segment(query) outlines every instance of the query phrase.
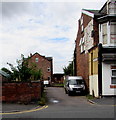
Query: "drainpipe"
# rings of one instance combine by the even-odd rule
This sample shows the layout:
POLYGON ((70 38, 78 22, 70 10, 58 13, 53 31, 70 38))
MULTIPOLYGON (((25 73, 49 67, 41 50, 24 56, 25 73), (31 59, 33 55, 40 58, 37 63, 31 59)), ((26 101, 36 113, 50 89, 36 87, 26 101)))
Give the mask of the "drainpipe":
POLYGON ((98 91, 99 97, 102 97, 102 44, 99 44, 98 47, 98 91))

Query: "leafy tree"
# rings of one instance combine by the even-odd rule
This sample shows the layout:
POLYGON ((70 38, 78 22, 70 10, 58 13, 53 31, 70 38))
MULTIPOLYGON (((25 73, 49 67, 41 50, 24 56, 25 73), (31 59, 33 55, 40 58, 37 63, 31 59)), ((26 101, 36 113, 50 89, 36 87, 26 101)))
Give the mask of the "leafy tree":
POLYGON ((37 80, 41 79, 42 73, 42 71, 40 70, 31 70, 31 80, 37 80))
POLYGON ((73 75, 73 60, 68 66, 63 68, 64 74, 67 75, 73 75))
POLYGON ((12 80, 16 81, 16 80, 24 82, 25 81, 37 80, 41 78, 42 74, 41 70, 38 70, 33 67, 34 66, 28 67, 28 59, 30 58, 25 59, 23 54, 22 56, 21 54, 21 59, 16 61, 17 62, 17 66, 15 67, 10 63, 6 63, 10 66, 11 70, 11 71, 5 68, 2 68, 2 70, 3 70, 9 74, 11 75, 12 80))

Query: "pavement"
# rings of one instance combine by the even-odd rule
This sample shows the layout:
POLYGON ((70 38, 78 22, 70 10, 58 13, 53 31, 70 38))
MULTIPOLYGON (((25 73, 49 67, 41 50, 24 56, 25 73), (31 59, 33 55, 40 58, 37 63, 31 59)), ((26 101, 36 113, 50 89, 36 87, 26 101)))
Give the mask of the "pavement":
POLYGON ((95 98, 91 100, 88 100, 89 102, 93 104, 104 105, 109 105, 116 106, 116 97, 104 97, 100 98, 95 98))
POLYGON ((25 104, 11 103, 2 103, 2 111, 0 111, 1 112, 5 113, 14 112, 18 112, 28 110, 36 109, 40 107, 39 105, 34 103, 35 104, 29 104, 25 105, 25 104))

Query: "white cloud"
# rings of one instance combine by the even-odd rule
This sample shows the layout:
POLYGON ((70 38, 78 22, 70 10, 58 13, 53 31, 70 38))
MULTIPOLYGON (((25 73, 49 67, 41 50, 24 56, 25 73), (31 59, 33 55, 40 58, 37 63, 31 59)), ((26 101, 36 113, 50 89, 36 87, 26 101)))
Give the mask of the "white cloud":
POLYGON ((77 30, 77 22, 80 17, 81 13, 81 9, 87 7, 91 9, 100 9, 101 5, 103 5, 103 1, 98 4, 95 3, 99 1, 97 0, 92 3, 87 2, 85 3, 80 1, 73 3, 74 2, 67 3, 70 1, 66 2, 49 2, 40 3, 42 2, 13 3, 15 2, 7 3, 3 3, 2 8, 2 24, 0 24, 0 26, 2 29, 0 36, 2 52, 1 53, 2 56, 1 61, 2 61, 0 67, 6 66, 6 63, 9 62, 14 64, 17 58, 18 59, 19 59, 21 54, 24 54, 26 58, 30 53, 34 53, 37 52, 41 54, 42 55, 48 56, 52 56, 54 60, 54 72, 62 72, 62 70, 63 66, 67 65, 72 58, 73 57, 74 43, 76 38, 77 30))

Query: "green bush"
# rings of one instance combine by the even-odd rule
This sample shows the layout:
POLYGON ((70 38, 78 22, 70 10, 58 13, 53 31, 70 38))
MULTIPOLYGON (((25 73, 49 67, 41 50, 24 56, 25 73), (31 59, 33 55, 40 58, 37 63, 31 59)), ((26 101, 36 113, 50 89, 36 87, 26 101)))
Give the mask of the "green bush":
POLYGON ((47 99, 46 92, 44 92, 43 91, 42 96, 39 101, 38 104, 42 106, 43 106, 47 103, 47 99))
POLYGON ((86 94, 86 98, 92 100, 90 99, 94 99, 94 97, 93 96, 88 94, 87 96, 86 94))

